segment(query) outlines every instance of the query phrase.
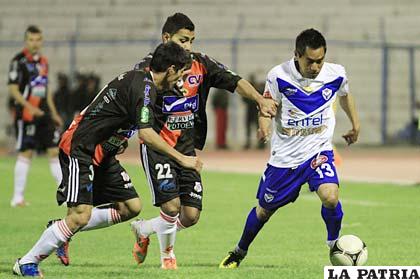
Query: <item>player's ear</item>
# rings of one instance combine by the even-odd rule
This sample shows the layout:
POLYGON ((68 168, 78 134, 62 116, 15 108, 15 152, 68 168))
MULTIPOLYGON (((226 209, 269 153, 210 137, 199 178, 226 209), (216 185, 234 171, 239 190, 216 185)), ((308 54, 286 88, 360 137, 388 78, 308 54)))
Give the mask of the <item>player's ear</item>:
POLYGON ((168 69, 169 70, 167 70, 169 74, 173 75, 175 72, 176 74, 175 65, 171 65, 168 69))
POLYGON ((297 51, 295 49, 294 54, 296 59, 298 59, 300 57, 297 51))
POLYGON ((166 32, 162 34, 162 42, 165 43, 169 42, 171 37, 171 35, 167 32, 166 32))

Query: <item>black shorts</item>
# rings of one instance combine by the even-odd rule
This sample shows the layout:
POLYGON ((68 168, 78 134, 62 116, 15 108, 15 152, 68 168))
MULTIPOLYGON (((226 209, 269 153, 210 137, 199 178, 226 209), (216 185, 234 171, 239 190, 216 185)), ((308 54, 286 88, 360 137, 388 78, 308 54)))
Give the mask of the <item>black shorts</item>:
MULTIPOLYGON (((179 197, 182 205, 189 206, 202 210, 202 205, 203 189, 200 174, 193 170, 184 168, 176 162, 161 154, 142 144, 140 147, 141 158, 144 170, 150 187, 153 203, 155 206, 159 206, 164 203, 173 199, 179 197)), ((194 153, 186 155, 195 155, 194 153)))
POLYGON ((30 122, 26 122, 21 119, 16 119, 15 123, 16 139, 16 151, 22 152, 28 150, 44 150, 50 148, 57 147, 59 142, 60 134, 56 128, 51 118, 47 116, 38 119, 30 122))
POLYGON ((115 157, 105 158, 99 166, 95 166, 91 163, 71 157, 60 150, 59 156, 63 179, 57 191, 57 201, 60 206, 65 202, 68 204, 87 204, 95 206, 107 203, 120 202, 139 197, 128 174, 115 157))

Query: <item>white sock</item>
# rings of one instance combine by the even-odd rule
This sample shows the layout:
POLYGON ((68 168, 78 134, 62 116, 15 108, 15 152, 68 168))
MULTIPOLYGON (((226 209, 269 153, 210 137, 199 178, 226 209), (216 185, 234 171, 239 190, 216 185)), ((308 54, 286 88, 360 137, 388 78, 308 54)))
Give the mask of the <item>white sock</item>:
POLYGON ((51 170, 52 175, 56 181, 58 187, 61 183, 62 179, 62 173, 60 165, 59 160, 58 158, 50 158, 49 162, 50 168, 50 172, 51 170))
MULTIPOLYGON (((161 217, 160 216, 152 219, 147 220, 143 220, 140 228, 140 232, 144 237, 148 237, 151 235, 156 233, 155 227, 156 229, 161 219, 161 217)), ((186 228, 186 227, 181 224, 179 217, 176 221, 176 230, 179 231, 180 231, 186 228)))
POLYGON ((179 214, 173 217, 166 214, 161 211, 159 217, 154 219, 155 220, 152 224, 154 230, 156 231, 159 242, 161 254, 161 261, 165 258, 174 258, 175 256, 173 250, 175 242, 177 230, 176 222, 178 218, 179 214))
POLYGON ((22 202, 24 199, 24 193, 26 185, 27 177, 31 163, 31 160, 27 158, 22 156, 18 156, 17 159, 15 166, 14 175, 14 193, 12 201, 14 204, 22 202))
POLYGON ((33 263, 38 263, 49 256, 49 255, 59 247, 70 238, 73 234, 68 227, 64 220, 59 220, 61 221, 56 222, 46 229, 43 233, 38 241, 28 253, 22 257, 19 261, 20 264, 33 263))
POLYGON ((113 208, 96 208, 96 207, 92 209, 92 211, 91 216, 87 225, 83 227, 80 231, 85 231, 98 229, 110 226, 121 222, 121 217, 117 210, 113 208))

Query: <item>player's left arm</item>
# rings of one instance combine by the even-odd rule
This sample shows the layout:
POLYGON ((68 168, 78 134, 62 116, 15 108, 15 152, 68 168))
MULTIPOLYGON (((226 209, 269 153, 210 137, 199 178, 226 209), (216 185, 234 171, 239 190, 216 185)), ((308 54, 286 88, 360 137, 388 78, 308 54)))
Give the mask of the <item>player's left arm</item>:
POLYGON ((270 98, 265 98, 260 94, 257 91, 247 80, 243 79, 239 80, 239 81, 235 90, 237 93, 246 98, 253 100, 258 104, 259 110, 262 115, 262 116, 269 117, 273 116, 274 117, 276 115, 278 103, 272 99, 270 98))
POLYGON ((347 95, 339 96, 339 101, 340 105, 343 109, 350 121, 352 125, 352 129, 343 135, 341 136, 344 138, 348 145, 355 143, 358 139, 360 131, 360 123, 358 115, 355 106, 355 102, 353 96, 349 93, 345 94, 347 95))
POLYGON ((51 117, 55 124, 61 128, 62 128, 64 124, 62 119, 58 113, 56 107, 54 103, 52 93, 50 89, 47 95, 47 103, 51 113, 51 117))

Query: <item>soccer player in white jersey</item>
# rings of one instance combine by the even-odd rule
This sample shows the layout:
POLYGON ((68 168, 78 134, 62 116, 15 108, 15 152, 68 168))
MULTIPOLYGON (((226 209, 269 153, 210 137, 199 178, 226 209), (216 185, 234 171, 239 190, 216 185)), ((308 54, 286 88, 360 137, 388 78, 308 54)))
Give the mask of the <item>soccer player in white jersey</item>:
POLYGON ((262 176, 257 194, 258 204, 250 211, 239 243, 223 260, 220 264, 220 268, 237 268, 246 255, 250 245, 264 225, 276 210, 296 200, 303 184, 308 183, 311 191, 316 192, 322 203, 321 214, 327 229, 327 244, 331 247, 339 235, 343 213, 338 197, 338 178, 334 163, 334 157, 332 149, 332 139, 335 123, 335 117, 333 109, 333 102, 338 97, 341 106, 350 120, 352 127, 343 137, 349 145, 357 141, 360 130, 360 126, 353 99, 349 92, 349 87, 344 67, 340 65, 324 62, 327 47, 325 39, 321 33, 313 29, 306 29, 296 37, 296 45, 294 58, 273 68, 268 74, 265 89, 264 96, 278 101, 280 105, 274 120, 259 116, 259 135, 262 140, 267 140, 273 130, 271 138, 271 155, 266 170, 262 176))

